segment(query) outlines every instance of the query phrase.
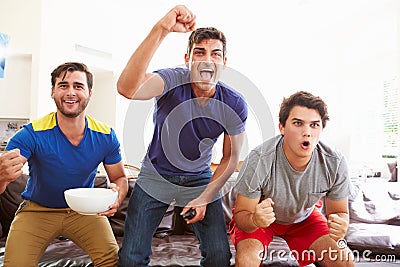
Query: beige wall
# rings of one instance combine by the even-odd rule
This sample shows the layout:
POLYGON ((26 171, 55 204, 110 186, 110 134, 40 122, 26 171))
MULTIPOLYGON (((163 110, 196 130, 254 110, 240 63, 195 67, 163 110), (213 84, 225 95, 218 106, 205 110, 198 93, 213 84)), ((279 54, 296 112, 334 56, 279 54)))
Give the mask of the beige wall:
POLYGON ((1 0, 0 23, 0 31, 10 35, 10 41, 8 49, 8 57, 6 65, 6 78, 0 80, 0 92, 2 96, 7 95, 8 102, 0 105, 0 116, 7 117, 23 117, 33 119, 40 117, 55 109, 55 105, 50 97, 50 73, 57 66, 65 62, 74 60, 83 62, 89 66, 95 77, 95 89, 102 94, 94 94, 90 111, 93 116, 115 127, 116 116, 115 86, 111 47, 112 40, 103 34, 111 31, 112 26, 108 23, 110 12, 93 0, 83 1, 73 0, 68 2, 57 0, 34 0, 30 1, 18 0, 1 0))

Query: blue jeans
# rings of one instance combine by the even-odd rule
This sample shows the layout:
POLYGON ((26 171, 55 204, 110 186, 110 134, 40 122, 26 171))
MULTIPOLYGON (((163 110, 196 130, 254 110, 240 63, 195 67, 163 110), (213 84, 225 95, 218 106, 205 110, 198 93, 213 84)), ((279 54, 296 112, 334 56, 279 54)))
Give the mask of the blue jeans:
MULTIPOLYGON (((137 267, 148 266, 150 260, 152 240, 154 234, 171 202, 179 199, 182 187, 178 186, 193 187, 197 187, 208 184, 211 177, 211 171, 208 170, 197 176, 162 176, 168 181, 176 187, 175 192, 168 187, 170 199, 167 203, 165 191, 162 197, 162 202, 158 196, 151 196, 156 191, 152 191, 149 195, 148 190, 141 188, 147 186, 140 186, 140 179, 147 179, 146 174, 139 175, 138 182, 134 188, 129 203, 125 223, 124 238, 121 249, 119 251, 118 267, 137 267)), ((207 205, 206 214, 204 219, 193 224, 193 229, 200 243, 200 247, 202 258, 200 262, 200 266, 215 267, 219 267, 230 266, 230 260, 231 256, 226 227, 221 200, 219 197, 218 199, 207 205)), ((193 198, 198 197, 195 194, 193 198)))

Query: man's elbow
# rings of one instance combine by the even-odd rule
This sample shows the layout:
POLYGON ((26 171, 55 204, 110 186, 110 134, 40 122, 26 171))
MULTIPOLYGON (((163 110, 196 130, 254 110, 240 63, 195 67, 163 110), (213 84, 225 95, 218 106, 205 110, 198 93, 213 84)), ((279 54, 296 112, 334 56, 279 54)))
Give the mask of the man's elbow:
POLYGON ((120 81, 118 81, 117 84, 117 90, 120 95, 128 99, 132 99, 133 95, 131 92, 133 90, 131 90, 126 87, 122 85, 120 81))

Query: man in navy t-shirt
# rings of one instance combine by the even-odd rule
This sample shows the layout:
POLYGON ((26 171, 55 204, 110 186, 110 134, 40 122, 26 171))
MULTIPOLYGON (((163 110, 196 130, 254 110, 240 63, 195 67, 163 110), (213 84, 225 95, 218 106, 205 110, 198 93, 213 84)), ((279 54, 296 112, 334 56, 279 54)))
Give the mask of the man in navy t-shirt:
POLYGON ((187 223, 191 223, 199 241, 202 254, 201 266, 229 266, 231 257, 222 207, 218 192, 234 171, 238 163, 243 140, 247 115, 247 106, 242 96, 228 86, 219 81, 220 76, 226 65, 226 40, 223 33, 213 27, 195 29, 195 15, 184 6, 176 6, 157 23, 146 38, 133 54, 118 80, 118 92, 129 99, 142 100, 155 99, 155 105, 153 117, 154 125, 154 133, 143 162, 138 179, 130 200, 125 223, 124 241, 119 252, 119 266, 148 266, 150 259, 152 237, 168 207, 173 201, 182 209, 181 215, 192 209, 196 212, 194 217, 185 219, 187 223), (186 68, 170 68, 158 70, 152 73, 146 73, 151 59, 164 38, 171 32, 185 32, 193 31, 189 37, 188 48, 185 57, 186 68), (218 167, 213 174, 210 167, 213 146, 221 134, 223 138, 223 155, 218 167))

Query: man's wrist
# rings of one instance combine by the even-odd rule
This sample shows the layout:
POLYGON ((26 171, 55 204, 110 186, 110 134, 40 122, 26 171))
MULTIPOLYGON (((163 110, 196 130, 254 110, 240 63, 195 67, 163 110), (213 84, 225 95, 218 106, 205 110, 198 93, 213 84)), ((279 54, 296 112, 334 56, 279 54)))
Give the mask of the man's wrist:
POLYGON ((252 220, 251 218, 253 224, 257 227, 255 228, 263 228, 257 224, 254 217, 254 213, 252 213, 251 216, 252 220))

